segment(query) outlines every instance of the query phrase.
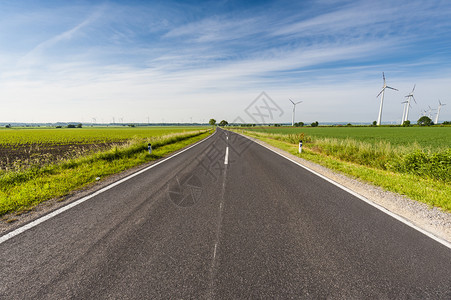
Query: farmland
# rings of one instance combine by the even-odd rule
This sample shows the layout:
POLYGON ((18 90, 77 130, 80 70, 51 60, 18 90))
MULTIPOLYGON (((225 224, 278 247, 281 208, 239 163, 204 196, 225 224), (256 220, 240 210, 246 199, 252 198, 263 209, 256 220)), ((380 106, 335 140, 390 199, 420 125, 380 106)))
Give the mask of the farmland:
POLYGON ((416 144, 429 150, 434 151, 451 147, 451 127, 355 127, 341 127, 300 127, 296 128, 290 127, 262 127, 245 129, 251 131, 285 134, 298 134, 303 133, 314 139, 319 138, 353 139, 357 141, 366 142, 373 144, 381 141, 390 143, 393 146, 406 146, 416 144))
POLYGON ((23 169, 33 165, 44 165, 69 158, 77 157, 91 153, 108 149, 115 145, 121 145, 133 140, 141 140, 156 136, 165 135, 172 133, 178 133, 201 129, 192 127, 162 127, 128 128, 112 128, 102 127, 100 128, 63 128, 5 129, 0 129, 0 169, 4 170, 19 169, 23 169))

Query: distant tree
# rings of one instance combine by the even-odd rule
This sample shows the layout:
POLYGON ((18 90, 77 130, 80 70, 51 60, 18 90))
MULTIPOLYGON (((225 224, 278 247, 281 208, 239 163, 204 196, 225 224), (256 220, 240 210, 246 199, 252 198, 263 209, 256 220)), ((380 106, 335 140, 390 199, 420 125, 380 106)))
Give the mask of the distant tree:
POLYGON ((299 123, 294 123, 294 126, 297 127, 303 127, 304 125, 304 123, 302 122, 297 122, 299 123))
POLYGON ((352 126, 352 124, 350 123, 348 123, 347 126, 352 126))
POLYGON ((70 124, 66 126, 68 127, 66 128, 76 128, 76 125, 72 124, 70 124))
POLYGON ((311 127, 317 127, 319 125, 318 121, 311 123, 311 127))
POLYGON ((373 121, 372 125, 375 126, 377 125, 377 121, 373 121))
POLYGON ((8 124, 4 127, 8 128, 11 128, 11 124, 8 124))
POLYGON ((441 123, 443 124, 441 125, 451 125, 451 121, 445 121, 441 123))
POLYGON ((131 127, 135 127, 135 124, 130 124, 127 126, 131 127))
POLYGON ((411 126, 411 122, 408 120, 407 120, 403 122, 402 126, 407 127, 411 126))
POLYGON ((429 126, 434 124, 431 119, 427 116, 422 116, 417 122, 418 125, 423 126, 429 126))
POLYGON ((228 122, 226 120, 222 120, 219 124, 219 126, 222 126, 220 127, 228 125, 228 122))
POLYGON ((82 124, 81 123, 77 124, 76 128, 77 127, 78 128, 82 128, 82 124))
POLYGON ((54 128, 63 128, 61 127, 63 126, 59 125, 54 128))
POLYGON ((216 124, 216 120, 214 119, 210 119, 209 122, 210 125, 214 126, 216 124))

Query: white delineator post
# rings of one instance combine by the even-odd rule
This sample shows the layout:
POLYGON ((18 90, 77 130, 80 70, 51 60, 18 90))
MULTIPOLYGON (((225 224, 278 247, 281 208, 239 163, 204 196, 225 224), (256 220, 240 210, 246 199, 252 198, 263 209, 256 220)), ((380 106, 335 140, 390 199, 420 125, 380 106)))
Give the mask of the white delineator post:
POLYGON ((302 140, 300 140, 299 143, 299 153, 303 152, 302 151, 302 140))
POLYGON ((149 142, 148 147, 149 154, 152 154, 152 148, 150 143, 149 142))

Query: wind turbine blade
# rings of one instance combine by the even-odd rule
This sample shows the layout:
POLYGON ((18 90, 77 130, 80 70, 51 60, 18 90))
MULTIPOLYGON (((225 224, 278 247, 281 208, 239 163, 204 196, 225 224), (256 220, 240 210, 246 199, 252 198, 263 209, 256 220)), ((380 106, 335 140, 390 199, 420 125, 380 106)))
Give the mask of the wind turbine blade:
POLYGON ((387 86, 385 87, 393 90, 400 91, 398 89, 387 86))
POLYGON ((408 103, 408 101, 404 101, 402 102, 401 103, 401 104, 408 103))
POLYGON ((382 92, 383 92, 385 88, 384 87, 376 97, 377 99, 379 97, 382 92))
POLYGON ((411 93, 411 95, 414 91, 416 86, 416 84, 415 84, 411 93))
POLYGON ((295 104, 298 104, 303 102, 304 101, 300 101, 295 104))
POLYGON ((385 76, 383 71, 383 79, 385 83, 385 76))
POLYGON ((290 98, 289 100, 294 106, 295 104, 290 98))
POLYGON ((412 97, 415 103, 417 104, 417 102, 413 95, 412 96, 412 97))

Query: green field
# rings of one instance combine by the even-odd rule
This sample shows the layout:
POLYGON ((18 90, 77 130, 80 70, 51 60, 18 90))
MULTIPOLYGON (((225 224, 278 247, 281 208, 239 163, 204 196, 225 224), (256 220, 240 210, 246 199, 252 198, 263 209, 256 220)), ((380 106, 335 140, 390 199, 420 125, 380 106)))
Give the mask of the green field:
POLYGON ((0 129, 0 145, 46 144, 80 144, 103 143, 117 142, 126 141, 135 138, 147 138, 154 136, 205 129, 207 127, 177 127, 174 126, 170 127, 97 127, 75 128, 22 128, 0 129))
POLYGON ((208 127, 172 127, 115 127, 59 128, 24 128, 4 129, 0 130, 0 170, 13 170, 24 169, 34 165, 42 166, 59 161, 70 158, 83 156, 91 153, 106 150, 114 146, 125 144, 131 141, 143 141, 152 137, 171 134, 175 134, 205 129, 208 127))
POLYGON ((430 150, 435 151, 451 147, 451 127, 346 127, 300 127, 296 128, 290 127, 265 127, 247 128, 245 130, 271 133, 290 134, 298 134, 303 133, 314 138, 323 138, 352 139, 358 141, 368 142, 373 144, 381 141, 388 142, 393 146, 404 146, 411 145, 415 143, 430 150))

